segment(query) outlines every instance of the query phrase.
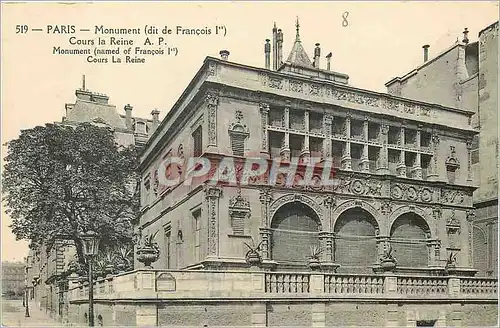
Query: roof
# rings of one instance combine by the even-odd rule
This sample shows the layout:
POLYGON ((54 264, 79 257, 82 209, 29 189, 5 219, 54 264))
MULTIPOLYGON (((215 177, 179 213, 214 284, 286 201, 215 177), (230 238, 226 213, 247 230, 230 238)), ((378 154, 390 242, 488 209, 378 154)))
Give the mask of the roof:
POLYGON ((301 66, 312 67, 312 63, 303 47, 301 43, 299 31, 300 26, 297 17, 296 28, 296 38, 291 51, 288 57, 287 62, 292 64, 296 64, 301 66))
POLYGON ((105 123, 115 128, 120 128, 125 129, 126 127, 125 123, 117 111, 116 106, 107 103, 107 96, 102 95, 99 99, 103 99, 105 102, 97 101, 90 96, 97 95, 86 90, 76 90, 77 99, 74 105, 67 107, 66 121, 79 122, 88 122, 105 123), (84 97, 88 95, 89 97, 84 97))

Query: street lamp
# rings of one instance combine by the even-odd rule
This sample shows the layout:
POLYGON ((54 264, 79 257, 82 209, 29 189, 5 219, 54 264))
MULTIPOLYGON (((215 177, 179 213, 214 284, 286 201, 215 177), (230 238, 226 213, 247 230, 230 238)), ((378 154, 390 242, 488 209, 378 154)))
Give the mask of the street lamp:
POLYGON ((92 266, 92 259, 96 256, 98 252, 99 240, 98 236, 94 231, 89 231, 82 235, 81 238, 83 246, 83 252, 87 259, 88 265, 88 271, 89 293, 89 326, 94 327, 93 291, 92 266))
POLYGON ((29 308, 29 302, 28 298, 29 294, 28 289, 29 288, 28 283, 27 277, 28 275, 28 271, 29 267, 27 265, 25 271, 26 271, 25 280, 25 291, 24 295, 25 301, 25 317, 30 317, 29 308))

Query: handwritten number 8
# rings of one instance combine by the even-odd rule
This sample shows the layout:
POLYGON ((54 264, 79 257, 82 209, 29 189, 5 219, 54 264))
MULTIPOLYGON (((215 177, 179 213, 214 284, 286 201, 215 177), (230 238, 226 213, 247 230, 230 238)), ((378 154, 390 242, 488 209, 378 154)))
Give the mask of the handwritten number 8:
POLYGON ((343 13, 342 16, 343 19, 342 24, 343 27, 347 27, 348 25, 347 16, 348 18, 349 12, 347 11, 343 13))

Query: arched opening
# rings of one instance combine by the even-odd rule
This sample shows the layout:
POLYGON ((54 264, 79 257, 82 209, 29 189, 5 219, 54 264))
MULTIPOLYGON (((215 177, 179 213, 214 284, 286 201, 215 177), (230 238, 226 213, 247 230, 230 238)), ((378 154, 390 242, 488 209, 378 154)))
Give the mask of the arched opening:
POLYGON ((486 236, 480 228, 473 226, 473 254, 474 268, 479 270, 478 276, 486 276, 488 268, 487 255, 487 241, 486 236))
POLYGON ((277 211, 273 217, 271 225, 272 234, 271 243, 271 249, 272 259, 283 264, 306 264, 309 258, 311 246, 319 244, 319 238, 318 234, 321 228, 319 219, 315 212, 308 206, 299 202, 293 202, 284 205, 277 211))
POLYGON ((427 267, 429 250, 428 251, 427 241, 430 237, 430 230, 425 220, 415 213, 406 213, 398 217, 394 222, 391 228, 390 237, 391 245, 393 249, 393 254, 397 261, 397 265, 401 267, 427 267))
POLYGON ((351 208, 342 213, 338 218, 334 226, 335 238, 335 263, 340 264, 339 272, 345 271, 362 273, 365 272, 371 272, 371 268, 377 261, 377 249, 376 236, 378 233, 378 225, 375 219, 370 213, 363 209, 359 208, 351 208))

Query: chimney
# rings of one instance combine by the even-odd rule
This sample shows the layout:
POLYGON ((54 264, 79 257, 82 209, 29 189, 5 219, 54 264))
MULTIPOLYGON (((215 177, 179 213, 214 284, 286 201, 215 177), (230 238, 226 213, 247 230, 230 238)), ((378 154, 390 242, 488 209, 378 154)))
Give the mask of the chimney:
POLYGON ((320 61, 320 56, 321 52, 320 47, 320 43, 316 43, 315 46, 316 46, 314 50, 314 64, 313 62, 314 67, 319 69, 320 61))
POLYGON ((221 50, 220 53, 221 59, 225 61, 229 60, 228 59, 228 57, 230 53, 228 50, 221 50))
POLYGON ((428 60, 428 50, 430 46, 427 44, 422 47, 424 50, 424 62, 427 62, 428 60))
POLYGON ((464 43, 467 45, 469 43, 468 32, 469 34, 468 28, 465 28, 463 32, 464 37, 462 41, 464 43))
POLYGON ((272 30, 273 36, 273 42, 272 46, 273 56, 273 70, 277 70, 277 30, 276 23, 274 23, 274 26, 272 30))
POLYGON ((265 57, 265 67, 266 69, 270 69, 270 57, 271 47, 270 40, 268 39, 264 40, 266 41, 264 49, 265 57))
POLYGON ((151 113, 153 122, 152 125, 152 134, 156 130, 160 123, 159 116, 160 111, 159 111, 156 109, 152 110, 151 113))
POLYGON ((132 130, 132 111, 133 107, 129 104, 128 104, 124 106, 124 108, 126 116, 125 121, 127 129, 132 130))
POLYGON ((277 69, 280 67, 283 61, 283 33, 281 29, 278 29, 277 36, 277 69))
POLYGON ((327 62, 327 70, 330 71, 332 52, 331 52, 326 56, 327 62))

